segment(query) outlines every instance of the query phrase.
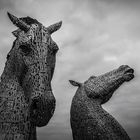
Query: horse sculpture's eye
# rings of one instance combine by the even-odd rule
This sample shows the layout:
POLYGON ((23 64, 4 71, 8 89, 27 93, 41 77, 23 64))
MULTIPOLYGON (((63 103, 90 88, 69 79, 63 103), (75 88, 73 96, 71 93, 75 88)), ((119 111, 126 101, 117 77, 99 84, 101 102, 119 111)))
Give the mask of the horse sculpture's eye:
POLYGON ((56 54, 59 49, 56 43, 53 42, 51 45, 51 49, 53 54, 56 54))
POLYGON ((28 55, 31 51, 31 49, 29 45, 20 45, 20 47, 22 51, 25 55, 28 55))

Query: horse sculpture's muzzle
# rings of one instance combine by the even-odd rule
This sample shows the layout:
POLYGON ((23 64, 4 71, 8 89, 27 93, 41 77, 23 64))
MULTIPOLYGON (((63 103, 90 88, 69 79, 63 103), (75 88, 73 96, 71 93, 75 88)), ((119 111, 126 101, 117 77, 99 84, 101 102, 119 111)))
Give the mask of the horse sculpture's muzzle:
POLYGON ((134 70, 128 66, 126 64, 123 77, 125 80, 125 81, 129 81, 133 79, 134 77, 134 70))

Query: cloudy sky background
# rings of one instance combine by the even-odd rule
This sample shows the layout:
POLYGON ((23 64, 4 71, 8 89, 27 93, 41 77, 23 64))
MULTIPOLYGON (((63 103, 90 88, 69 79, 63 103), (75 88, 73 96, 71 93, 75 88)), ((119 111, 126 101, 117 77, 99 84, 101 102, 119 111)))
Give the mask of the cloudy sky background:
POLYGON ((70 106, 72 98, 75 94, 76 88, 70 85, 68 81, 70 78, 81 82, 86 80, 90 75, 99 75, 118 67, 123 64, 127 64, 135 69, 135 79, 128 83, 123 84, 115 93, 111 100, 103 106, 106 110, 116 118, 126 130, 133 140, 140 140, 140 120, 139 122, 140 114, 140 62, 140 10, 140 0, 65 0, 0 0, 0 61, 1 65, 0 69, 0 73, 2 73, 5 64, 7 52, 11 49, 14 38, 11 33, 16 27, 12 25, 6 14, 8 11, 19 17, 28 16, 35 18, 46 26, 59 21, 62 20, 63 24, 60 30, 53 34, 53 38, 57 43, 60 49, 57 55, 57 59, 55 72, 52 83, 53 89, 57 102, 56 111, 48 126, 37 129, 38 139, 41 140, 72 140, 69 116, 70 106))

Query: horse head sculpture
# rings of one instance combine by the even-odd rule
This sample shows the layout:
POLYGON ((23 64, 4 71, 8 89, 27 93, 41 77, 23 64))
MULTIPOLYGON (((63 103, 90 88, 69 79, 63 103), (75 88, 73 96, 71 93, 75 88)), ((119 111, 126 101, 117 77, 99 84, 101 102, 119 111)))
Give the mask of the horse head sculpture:
POLYGON ((101 105, 105 103, 111 98, 113 94, 124 82, 128 82, 134 78, 134 70, 128 66, 127 65, 123 65, 118 68, 106 73, 99 76, 92 76, 87 80, 83 83, 75 82, 77 81, 70 80, 70 83, 75 86, 78 86, 78 90, 77 90, 75 95, 73 98, 71 108, 71 124, 73 135, 73 139, 76 140, 130 140, 129 136, 127 134, 120 124, 108 113, 103 109, 101 105))
POLYGON ((8 13, 8 15, 13 24, 19 28, 12 32, 16 39, 13 44, 13 46, 7 56, 7 59, 4 71, 1 77, 0 104, 2 104, 0 110, 0 116, 3 116, 3 118, 0 118, 0 123, 3 127, 0 128, 0 137, 3 137, 3 140, 6 138, 16 137, 17 139, 24 140, 36 140, 36 126, 40 127, 47 125, 49 121, 53 115, 55 108, 55 98, 53 94, 51 86, 51 82, 53 75, 55 67, 56 55, 58 48, 57 44, 51 39, 51 34, 56 31, 61 27, 62 22, 56 23, 47 27, 44 26, 39 22, 37 20, 30 17, 26 17, 18 18, 12 14, 8 13), (9 132, 5 129, 7 125, 11 126, 11 131, 9 132), (16 128, 13 133, 12 126, 16 128), (4 103, 7 106, 4 111, 4 103), (10 114, 8 119, 6 114, 10 114))

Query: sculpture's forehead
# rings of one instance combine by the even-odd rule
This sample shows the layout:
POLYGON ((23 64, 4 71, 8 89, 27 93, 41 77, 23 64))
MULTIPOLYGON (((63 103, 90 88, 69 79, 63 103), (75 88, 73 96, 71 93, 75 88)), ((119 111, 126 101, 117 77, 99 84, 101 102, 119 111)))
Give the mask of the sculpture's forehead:
POLYGON ((24 17, 18 18, 23 21, 29 25, 34 24, 43 25, 35 19, 32 18, 28 16, 26 17, 24 17))
MULTIPOLYGON (((41 28, 39 29, 44 29, 45 32, 45 26, 44 26, 39 22, 35 19, 32 18, 28 16, 29 17, 24 17, 18 18, 23 21, 28 25, 32 26, 32 29, 37 27, 41 28)), ((22 31, 22 30, 18 28, 16 31, 22 31)), ((39 30, 41 31, 43 30, 39 30)))
POLYGON ((40 42, 44 43, 43 42, 46 44, 47 42, 47 46, 48 44, 49 46, 52 41, 52 38, 51 37, 46 30, 46 29, 42 24, 38 24, 37 23, 29 25, 31 26, 30 30, 27 32, 22 31, 24 30, 19 29, 19 28, 12 32, 18 39, 18 42, 25 43, 29 42, 32 43, 29 41, 33 40, 31 41, 35 40, 33 41, 37 40, 35 41, 40 42))
MULTIPOLYGON (((44 26, 39 22, 35 19, 32 18, 28 16, 26 17, 24 17, 18 18, 23 21, 29 25, 33 27, 31 28, 34 29, 38 28, 37 32, 38 31, 40 31, 40 32, 44 31, 45 33, 46 29, 45 31, 46 27, 44 26)), ((19 28, 19 30, 20 30, 20 29, 19 28)), ((47 32, 46 31, 46 33, 47 33, 47 32)))

